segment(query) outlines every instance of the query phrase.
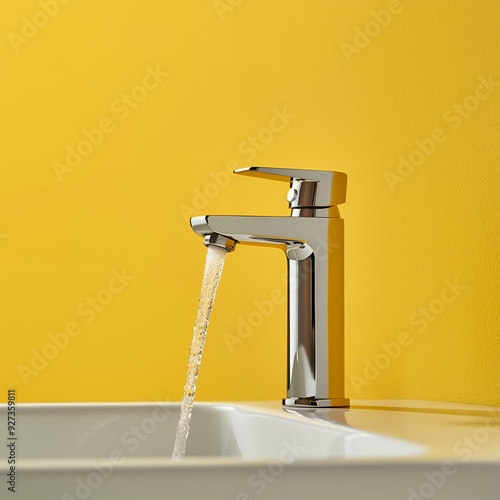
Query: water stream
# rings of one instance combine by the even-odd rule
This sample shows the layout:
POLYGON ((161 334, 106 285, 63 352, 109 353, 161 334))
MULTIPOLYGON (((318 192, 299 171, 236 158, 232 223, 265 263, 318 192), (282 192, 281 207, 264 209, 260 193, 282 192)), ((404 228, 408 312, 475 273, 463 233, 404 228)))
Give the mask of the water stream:
POLYGON ((187 439, 189 431, 198 374, 212 307, 225 260, 226 250, 215 246, 208 246, 204 272, 196 319, 193 330, 193 335, 189 354, 187 374, 179 421, 176 432, 176 436, 172 458, 181 459, 185 452, 187 439))

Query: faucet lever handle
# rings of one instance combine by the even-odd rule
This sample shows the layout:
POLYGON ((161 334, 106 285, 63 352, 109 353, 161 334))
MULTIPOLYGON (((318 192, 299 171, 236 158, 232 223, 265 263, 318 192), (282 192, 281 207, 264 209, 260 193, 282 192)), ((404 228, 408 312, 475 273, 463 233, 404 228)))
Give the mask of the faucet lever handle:
POLYGON ((347 175, 341 172, 270 167, 253 166, 235 170, 234 173, 237 174, 260 177, 265 179, 285 181, 290 183, 290 188, 287 198, 290 204, 290 208, 325 208, 335 206, 345 202, 346 196, 347 175))

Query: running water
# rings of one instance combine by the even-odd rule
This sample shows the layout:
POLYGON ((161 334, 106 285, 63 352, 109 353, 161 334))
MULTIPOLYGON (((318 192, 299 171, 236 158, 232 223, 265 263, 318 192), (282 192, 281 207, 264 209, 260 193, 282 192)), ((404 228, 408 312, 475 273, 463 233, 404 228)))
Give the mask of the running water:
POLYGON ((191 418, 196 388, 196 384, 211 311, 227 252, 222 248, 208 245, 205 267, 196 319, 193 330, 193 336, 190 349, 187 374, 179 421, 177 427, 175 443, 172 458, 179 459, 184 456, 191 418))

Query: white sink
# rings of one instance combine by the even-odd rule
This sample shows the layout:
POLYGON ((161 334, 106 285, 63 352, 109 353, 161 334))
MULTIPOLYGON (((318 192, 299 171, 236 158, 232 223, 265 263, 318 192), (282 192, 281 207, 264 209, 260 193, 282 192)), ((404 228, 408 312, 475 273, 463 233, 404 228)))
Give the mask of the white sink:
MULTIPOLYGON (((288 412, 273 403, 195 404, 185 459, 178 461, 171 460, 179 409, 179 404, 18 404, 16 410, 16 498, 30 500, 78 499, 115 500, 205 499, 209 500, 302 499, 315 495, 344 499, 401 499, 418 500, 422 498, 451 499, 500 499, 500 431, 500 413, 499 409, 446 405, 360 402, 349 410, 313 410, 288 412), (469 434, 473 441, 460 441, 469 434)), ((5 445, 0 448, 0 472, 6 478, 8 449, 5 445)), ((0 409, 1 421, 7 421, 5 404, 0 409)))

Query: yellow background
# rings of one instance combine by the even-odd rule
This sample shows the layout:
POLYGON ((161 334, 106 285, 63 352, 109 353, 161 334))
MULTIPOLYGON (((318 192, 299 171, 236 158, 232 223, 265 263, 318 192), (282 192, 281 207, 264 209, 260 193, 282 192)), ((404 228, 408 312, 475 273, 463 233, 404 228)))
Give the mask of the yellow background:
MULTIPOLYGON (((186 213, 287 214, 286 185, 223 174, 228 167, 252 164, 345 171, 349 176, 347 203, 340 208, 346 223, 346 393, 352 398, 413 398, 500 405, 500 318, 498 117, 500 88, 495 87, 459 125, 453 107, 474 95, 483 78, 498 82, 498 1, 351 1, 261 0, 104 2, 71 0, 19 45, 25 18, 43 24, 42 1, 2 2, 0 59, 2 95, 0 205, 0 264, 1 390, 17 388, 19 401, 133 401, 180 400, 206 248, 190 228, 186 213), (93 129, 106 117, 115 126, 78 166, 58 179, 53 162, 65 163, 66 147, 77 147, 84 129, 93 129), (50 343, 49 333, 59 332, 72 320, 82 330, 42 368, 23 380, 18 371, 50 343), (124 270, 135 278, 88 324, 77 307, 107 287, 113 273, 124 270), (408 158, 419 140, 427 139, 439 127, 447 136, 417 168, 390 189, 390 173, 397 174, 400 154, 408 158), (144 97, 125 119, 111 105, 144 81, 148 67, 169 73, 144 97), (277 109, 295 117, 251 158, 246 141, 268 127, 277 109), (393 342, 405 330, 413 342, 387 363, 381 343, 393 342), (466 287, 442 311, 439 301, 447 279, 466 287), (434 317, 420 333, 410 317, 436 300, 434 317), (374 24, 374 12, 395 9, 385 26, 374 24), (370 362, 385 366, 369 381, 365 372, 370 362), (348 45, 357 49, 346 55, 348 45)), ((286 388, 286 305, 281 303, 237 345, 226 342, 258 309, 256 305, 284 290, 285 258, 280 251, 243 246, 228 256, 214 310, 199 379, 197 400, 282 399, 286 388)))

